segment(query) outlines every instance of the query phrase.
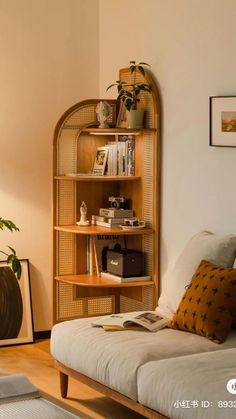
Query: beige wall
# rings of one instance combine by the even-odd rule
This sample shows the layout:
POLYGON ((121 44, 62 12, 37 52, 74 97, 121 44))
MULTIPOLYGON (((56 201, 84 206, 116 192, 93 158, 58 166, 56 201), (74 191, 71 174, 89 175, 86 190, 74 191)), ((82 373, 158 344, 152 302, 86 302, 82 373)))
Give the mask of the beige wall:
POLYGON ((163 159, 162 182, 162 273, 165 274, 190 236, 204 228, 219 233, 236 233, 236 196, 234 190, 234 182, 236 170, 236 148, 217 148, 209 147, 209 95, 236 95, 235 81, 236 67, 235 41, 236 35, 236 0, 112 0, 100 0, 100 95, 104 94, 106 87, 117 79, 117 69, 126 66, 130 60, 141 60, 150 63, 160 89, 163 115, 162 124, 163 159), (111 60, 111 50, 115 51, 111 60))
POLYGON ((0 0, 0 78, 1 82, 0 107, 0 216, 14 220, 20 228, 20 234, 1 233, 0 244, 1 250, 7 243, 16 248, 19 256, 30 260, 34 322, 36 331, 49 329, 51 325, 52 273, 51 194, 51 158, 53 131, 57 120, 66 109, 75 103, 86 98, 98 96, 99 55, 98 34, 98 0, 10 0, 0 0))
POLYGON ((165 274, 188 238, 200 229, 208 229, 220 233, 235 232, 235 212, 236 202, 233 183, 235 176, 236 148, 209 148, 209 123, 208 100, 210 95, 235 95, 236 56, 234 52, 236 5, 234 0, 92 0, 0 0, 0 45, 1 49, 0 68, 1 91, 0 98, 0 216, 11 218, 17 223, 21 231, 15 234, 5 233, 0 235, 0 249, 9 244, 16 248, 21 258, 29 258, 31 265, 31 275, 35 330, 47 330, 51 324, 52 259, 51 210, 51 149, 53 132, 56 122, 65 109, 80 100, 98 96, 100 87, 100 97, 114 97, 114 92, 105 93, 106 87, 117 79, 118 69, 134 59, 149 62, 158 81, 162 104, 163 175, 162 180, 162 273, 165 274))

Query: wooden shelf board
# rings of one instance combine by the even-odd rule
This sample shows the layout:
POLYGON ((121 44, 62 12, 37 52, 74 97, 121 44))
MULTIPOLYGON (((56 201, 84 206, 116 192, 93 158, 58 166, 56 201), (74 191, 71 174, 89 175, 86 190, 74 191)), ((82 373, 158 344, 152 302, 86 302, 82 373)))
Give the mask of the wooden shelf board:
POLYGON ((133 181, 138 180, 142 177, 138 176, 111 176, 103 175, 105 176, 81 175, 59 175, 54 177, 54 179, 60 180, 64 180, 83 181, 99 182, 114 181, 133 181))
POLYGON ((84 226, 84 227, 77 225, 62 225, 60 226, 55 226, 54 229, 58 231, 62 231, 64 232, 88 235, 142 235, 151 234, 155 231, 151 228, 146 228, 131 230, 123 230, 123 229, 119 227, 115 227, 109 228, 91 225, 92 226, 84 226))
POLYGON ((130 287, 147 286, 152 285, 155 283, 152 281, 144 281, 136 282, 122 283, 103 278, 94 275, 86 274, 82 274, 78 275, 66 275, 56 276, 55 279, 57 281, 68 283, 85 287, 102 287, 106 288, 107 287, 111 288, 130 287))
POLYGON ((84 128, 83 127, 82 132, 93 133, 102 135, 102 134, 106 135, 107 134, 115 134, 127 134, 134 133, 134 135, 137 135, 150 132, 155 132, 158 130, 155 128, 143 128, 139 129, 125 128, 109 128, 87 127, 89 128, 84 128))

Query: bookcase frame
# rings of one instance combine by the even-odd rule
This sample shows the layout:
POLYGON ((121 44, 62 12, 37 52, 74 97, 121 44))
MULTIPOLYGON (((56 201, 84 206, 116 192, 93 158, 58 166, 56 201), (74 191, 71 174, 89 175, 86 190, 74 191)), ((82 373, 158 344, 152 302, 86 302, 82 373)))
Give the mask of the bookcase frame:
MULTIPOLYGON (((160 108, 157 87, 151 73, 147 71, 145 75, 138 75, 138 80, 150 84, 152 88, 151 94, 144 91, 141 95, 141 104, 145 109, 145 128, 139 129, 116 128, 115 123, 118 112, 116 100, 106 100, 112 106, 113 112, 109 122, 109 128, 103 129, 98 128, 96 106, 101 99, 92 99, 77 103, 65 112, 56 125, 53 146, 53 318, 54 322, 80 317, 102 315, 121 311, 152 310, 155 306, 158 293, 160 205, 160 108), (150 281, 123 283, 114 282, 97 276, 94 267, 94 239, 95 235, 124 235, 127 247, 144 251, 146 274, 152 276, 150 281), (135 176, 93 176, 89 175, 73 176, 77 172, 85 173, 92 170, 96 148, 119 134, 128 135, 132 133, 135 137, 135 176), (80 203, 85 200, 88 210, 88 218, 91 219, 91 215, 98 213, 99 207, 108 207, 108 197, 112 196, 124 196, 130 199, 136 216, 146 221, 146 227, 140 230, 124 231, 119 227, 111 228, 92 226, 83 227, 76 224, 80 217, 80 203)), ((130 72, 128 68, 120 70, 119 79, 130 82, 130 72)))

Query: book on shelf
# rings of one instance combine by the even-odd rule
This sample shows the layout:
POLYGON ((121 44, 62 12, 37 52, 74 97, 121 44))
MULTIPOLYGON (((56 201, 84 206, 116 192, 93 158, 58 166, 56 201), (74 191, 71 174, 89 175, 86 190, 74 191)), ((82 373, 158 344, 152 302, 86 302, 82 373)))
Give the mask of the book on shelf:
POLYGON ((133 136, 128 136, 127 143, 127 175, 130 176, 134 176, 135 174, 135 140, 133 136))
POLYGON ((114 281, 123 283, 136 282, 149 281, 151 280, 151 276, 146 275, 142 276, 124 277, 110 273, 105 271, 101 271, 101 277, 107 279, 114 280, 114 281))
POLYGON ((108 152, 107 171, 107 175, 114 176, 118 175, 118 147, 116 142, 113 142, 109 141, 108 144, 108 152))
POLYGON ((113 250, 116 249, 120 249, 125 247, 125 240, 124 236, 117 235, 111 234, 102 234, 104 235, 99 235, 93 236, 94 254, 95 264, 97 276, 101 277, 101 271, 103 271, 107 269, 107 250, 109 249, 113 250))
POLYGON ((100 221, 96 220, 95 223, 96 226, 104 227, 109 228, 114 228, 118 227, 123 223, 118 222, 120 223, 112 223, 100 221))
POLYGON ((123 136, 119 136, 118 145, 118 174, 122 176, 128 175, 127 174, 127 146, 126 141, 122 141, 121 138, 123 136))
POLYGON ((106 208, 100 208, 99 211, 99 215, 104 217, 111 218, 132 218, 134 215, 134 211, 130 209, 124 209, 106 208))
POLYGON ((141 329, 146 330, 151 332, 155 332, 168 326, 170 320, 159 316, 155 311, 147 311, 143 312, 137 312, 125 313, 113 314, 108 316, 104 316, 92 322, 91 325, 94 327, 103 327, 104 330, 109 331, 119 331, 133 329, 141 329))
POLYGON ((97 275, 96 259, 95 255, 94 238, 93 236, 88 236, 87 239, 87 271, 92 275, 97 275))
POLYGON ((107 217, 96 215, 92 215, 92 223, 95 223, 95 226, 97 222, 103 222, 110 226, 114 225, 118 226, 117 225, 123 224, 124 220, 124 217, 120 218, 121 217, 107 217))
POLYGON ((40 394, 36 387, 31 383, 25 375, 21 374, 16 374, 12 375, 5 375, 0 377, 0 404, 8 403, 16 401, 24 400, 28 400, 40 397, 40 394))

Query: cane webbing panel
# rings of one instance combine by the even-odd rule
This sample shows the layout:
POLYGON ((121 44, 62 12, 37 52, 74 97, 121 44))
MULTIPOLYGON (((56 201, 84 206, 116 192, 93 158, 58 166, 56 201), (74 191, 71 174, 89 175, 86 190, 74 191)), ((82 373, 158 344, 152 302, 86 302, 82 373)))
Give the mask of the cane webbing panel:
POLYGON ((57 159, 57 175, 63 175, 67 173, 71 173, 76 172, 76 146, 77 134, 78 128, 76 129, 61 129, 58 140, 57 159))
POLYGON ((153 227, 153 214, 154 210, 153 205, 153 186, 154 182, 153 157, 154 150, 153 139, 150 137, 145 137, 143 141, 143 217, 146 222, 148 227, 153 227))
POLYGON ((81 317, 101 315, 110 314, 114 312, 115 302, 115 297, 111 295, 108 296, 94 297, 76 298, 76 294, 75 285, 61 282, 57 282, 57 292, 58 296, 57 303, 57 321, 61 321, 74 318, 81 317))
POLYGON ((59 183, 58 181, 57 196, 57 204, 58 202, 57 211, 57 224, 60 225, 69 225, 75 223, 75 183, 72 181, 60 181, 59 183))
POLYGON ((76 109, 70 113, 64 122, 64 127, 69 128, 78 127, 76 128, 81 127, 92 124, 96 124, 97 122, 96 108, 97 104, 95 103, 91 103, 93 104, 87 104, 81 105, 76 109))
POLYGON ((88 311, 87 315, 90 316, 94 316, 104 314, 111 314, 114 312, 115 300, 114 296, 107 296, 103 297, 98 297, 88 298, 87 301, 88 308, 87 306, 88 311))
POLYGON ((153 291, 152 287, 143 287, 142 290, 142 301, 138 301, 125 296, 120 295, 120 312, 141 311, 149 310, 153 310, 153 291))
POLYGON ((142 243, 142 249, 144 254, 145 260, 145 273, 146 275, 150 275, 152 278, 153 272, 153 262, 154 258, 153 251, 153 236, 149 235, 145 236, 143 236, 142 243))
POLYGON ((75 273, 75 250, 76 238, 74 234, 63 232, 58 232, 57 235, 57 270, 56 274, 58 275, 73 274, 75 273))
POLYGON ((86 311, 86 302, 81 299, 75 299, 75 294, 74 285, 61 282, 57 282, 58 291, 57 312, 57 320, 61 321, 72 318, 81 317, 85 315, 86 311))

